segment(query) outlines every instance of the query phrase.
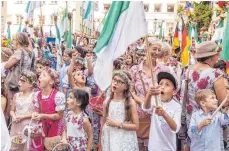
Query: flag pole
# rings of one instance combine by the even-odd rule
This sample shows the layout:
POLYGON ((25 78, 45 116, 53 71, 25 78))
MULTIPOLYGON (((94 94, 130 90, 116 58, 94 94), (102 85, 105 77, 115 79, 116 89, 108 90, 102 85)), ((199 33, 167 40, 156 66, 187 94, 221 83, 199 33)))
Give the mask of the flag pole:
MULTIPOLYGON (((152 85, 155 86, 154 73, 152 65, 152 60, 149 48, 148 36, 149 35, 145 36, 147 49, 147 53, 148 63, 150 68, 152 81, 152 85)), ((155 101, 157 107, 158 105, 158 101, 157 96, 153 96, 155 97, 155 101)))

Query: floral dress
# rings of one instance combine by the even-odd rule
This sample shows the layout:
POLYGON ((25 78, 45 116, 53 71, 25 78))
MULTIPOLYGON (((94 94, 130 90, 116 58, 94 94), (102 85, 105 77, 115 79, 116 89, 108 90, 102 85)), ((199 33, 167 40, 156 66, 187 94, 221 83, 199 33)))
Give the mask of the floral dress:
MULTIPOLYGON (((103 127, 102 132, 102 136, 101 140, 102 144, 102 150, 105 151, 138 151, 138 145, 137 136, 135 131, 128 131, 123 129, 119 129, 116 127, 112 127, 106 125, 106 123, 103 127)), ((120 100, 119 102, 113 101, 111 100, 109 107, 109 111, 108 115, 110 118, 119 122, 124 122, 125 120, 125 107, 124 100, 120 100)))
POLYGON ((73 149, 73 151, 86 151, 88 142, 88 137, 84 129, 84 119, 89 117, 83 112, 81 114, 77 115, 73 115, 72 112, 73 111, 69 111, 66 116, 67 135, 67 140, 72 147, 73 149))

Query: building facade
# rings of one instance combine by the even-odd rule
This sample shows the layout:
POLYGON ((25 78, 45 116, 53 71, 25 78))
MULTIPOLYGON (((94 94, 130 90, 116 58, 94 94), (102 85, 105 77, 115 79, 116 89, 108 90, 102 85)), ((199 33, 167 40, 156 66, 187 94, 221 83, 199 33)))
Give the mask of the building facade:
POLYGON ((5 28, 7 21, 6 23, 7 13, 7 2, 5 1, 1 1, 1 34, 4 34, 5 28))
MULTIPOLYGON (((176 23, 175 21, 178 3, 177 1, 167 1, 163 2, 159 1, 155 0, 157 1, 145 1, 144 4, 145 13, 146 19, 148 23, 148 33, 154 36, 159 34, 160 26, 163 20, 163 25, 162 23, 163 29, 163 33, 164 37, 168 36, 169 30, 174 30, 174 28, 176 23)), ((99 1, 99 9, 95 11, 95 18, 96 24, 95 22, 96 28, 98 28, 109 9, 111 4, 111 1, 99 1)))
MULTIPOLYGON (((43 30, 45 34, 51 36, 49 35, 55 36, 56 32, 54 24, 54 14, 58 14, 58 23, 61 19, 61 15, 62 16, 65 8, 68 7, 68 12, 72 12, 73 13, 72 22, 72 32, 74 33, 78 33, 84 31, 84 33, 88 36, 93 36, 94 32, 93 28, 93 24, 94 18, 93 14, 94 6, 93 8, 94 3, 92 3, 92 8, 91 13, 89 19, 82 23, 83 8, 84 2, 82 1, 68 1, 67 3, 64 1, 41 1, 42 7, 40 8, 36 8, 34 11, 34 17, 33 26, 40 26, 40 25, 42 21, 43 26, 43 30)), ((25 11, 28 1, 7 1, 7 5, 3 6, 6 7, 5 14, 6 18, 5 16, 4 22, 2 22, 2 27, 6 27, 6 23, 7 21, 11 21, 12 22, 11 29, 11 34, 15 34, 17 31, 19 27, 20 23, 20 16, 24 16, 24 18, 22 22, 22 28, 26 27, 25 26, 26 15, 25 11)), ((7 33, 6 28, 5 28, 1 30, 5 33, 7 33)), ((4 13, 2 13, 2 17, 3 15, 4 13)), ((30 30, 29 27, 28 30, 30 30)), ((2 11, 3 12, 3 8, 2 11)))

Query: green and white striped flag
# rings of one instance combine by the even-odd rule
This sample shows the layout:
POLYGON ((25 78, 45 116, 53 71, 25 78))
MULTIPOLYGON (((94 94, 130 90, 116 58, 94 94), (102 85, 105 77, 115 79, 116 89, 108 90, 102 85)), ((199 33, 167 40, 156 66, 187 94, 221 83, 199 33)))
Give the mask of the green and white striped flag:
POLYGON ((10 26, 8 24, 7 33, 7 39, 10 40, 11 40, 11 33, 10 26))
POLYGON ((66 7, 64 11, 64 14, 61 21, 60 28, 60 37, 64 39, 66 41, 67 41, 68 29, 69 29, 68 24, 68 8, 66 3, 66 7))
POLYGON ((20 21, 20 24, 17 32, 21 32, 22 25, 22 21, 20 21))
POLYGON ((94 50, 97 56, 97 60, 94 69, 94 77, 97 84, 103 92, 111 84, 113 68, 113 61, 119 57, 124 54, 129 45, 133 43, 139 39, 147 34, 147 24, 145 18, 143 3, 142 2, 134 1, 128 2, 130 1, 113 1, 111 6, 106 20, 101 34, 97 42, 96 48, 94 50))
POLYGON ((215 30, 215 32, 212 38, 212 40, 221 42, 223 38, 224 30, 225 29, 224 26, 224 20, 220 20, 218 25, 215 30))
POLYGON ((85 1, 84 6, 84 12, 83 19, 88 19, 89 16, 91 12, 92 2, 90 1, 85 1))
POLYGON ((25 12, 27 13, 27 20, 33 20, 34 11, 37 7, 38 8, 42 6, 42 1, 28 1, 25 12))
POLYGON ((163 20, 160 26, 160 30, 158 39, 159 38, 161 41, 163 37, 163 32, 162 34, 163 30, 163 20))

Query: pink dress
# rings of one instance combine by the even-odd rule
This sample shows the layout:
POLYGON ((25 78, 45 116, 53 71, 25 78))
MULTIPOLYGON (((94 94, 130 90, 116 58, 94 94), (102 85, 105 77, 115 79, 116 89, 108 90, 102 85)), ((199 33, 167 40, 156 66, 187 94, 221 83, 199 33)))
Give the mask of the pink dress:
MULTIPOLYGON (((65 97, 63 93, 55 89, 53 89, 51 93, 48 97, 44 98, 42 95, 42 91, 39 91, 37 97, 35 104, 36 107, 39 107, 40 113, 49 114, 53 114, 57 112, 58 111, 63 111, 65 108, 65 97)), ((40 122, 42 122, 43 131, 45 135, 45 137, 52 137, 60 135, 62 135, 63 129, 64 127, 63 120, 54 120, 44 119, 40 122)), ((42 151, 44 150, 44 146, 42 142, 41 144, 41 140, 35 140, 36 145, 42 145, 38 148, 36 148, 36 151, 42 151)), ((33 145, 31 148, 34 149, 33 145)), ((43 140, 44 140, 44 138, 40 138, 43 140)))
MULTIPOLYGON (((28 96, 27 97, 21 96, 22 94, 22 92, 20 92, 15 94, 16 96, 16 105, 15 103, 16 108, 15 112, 16 116, 23 116, 30 113, 32 114, 33 110, 34 112, 33 101, 34 94, 33 92, 28 96)), ((25 119, 19 123, 14 123, 13 121, 10 133, 11 136, 20 135, 21 135, 25 126, 29 124, 30 120, 31 119, 25 119)), ((27 151, 26 144, 25 145, 17 149, 19 151, 27 151)))

